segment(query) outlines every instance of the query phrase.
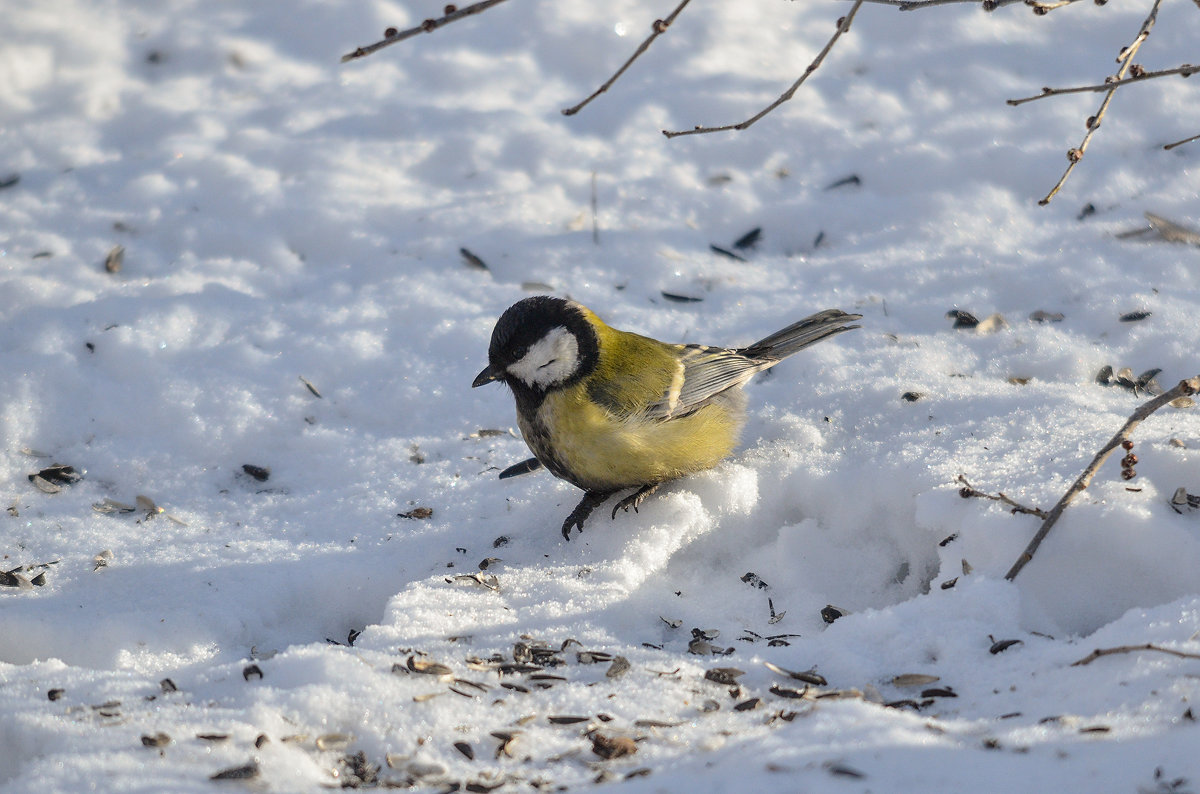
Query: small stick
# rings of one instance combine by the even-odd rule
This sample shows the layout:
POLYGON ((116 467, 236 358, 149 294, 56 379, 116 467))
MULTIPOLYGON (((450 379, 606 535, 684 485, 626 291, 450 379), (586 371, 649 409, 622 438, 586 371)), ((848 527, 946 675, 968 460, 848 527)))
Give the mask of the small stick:
POLYGON ((1042 93, 1028 97, 1006 100, 1007 105, 1015 106, 1053 96, 1078 93, 1114 90, 1125 85, 1176 74, 1186 77, 1196 73, 1200 73, 1200 66, 1189 64, 1184 64, 1175 68, 1149 72, 1143 72, 1134 76, 1101 84, 1064 88, 1044 88, 1042 93))
POLYGON ((1152 651, 1164 653, 1181 658, 1200 659, 1200 654, 1185 652, 1148 643, 1140 645, 1127 645, 1095 650, 1086 657, 1073 662, 1070 666, 1084 666, 1104 656, 1144 651, 1152 651))
POLYGON ((1024 0, 1025 4, 1033 9, 1034 13, 1042 16, 1052 10, 1072 4, 1080 0, 1058 0, 1052 3, 1044 3, 1037 0, 1024 0))
POLYGON ((644 40, 633 54, 609 79, 584 100, 573 106, 562 110, 562 114, 568 116, 576 114, 584 107, 601 94, 606 92, 634 62, 639 57, 646 51, 656 38, 666 31, 690 0, 682 0, 667 18, 656 20, 652 26, 652 34, 644 40))
POLYGON ((961 473, 956 480, 964 486, 959 492, 963 498, 978 497, 1001 502, 1010 506, 1012 513, 1020 513, 1033 515, 1045 519, 1048 514, 1039 508, 1032 508, 1024 506, 1008 497, 1002 491, 994 495, 975 489, 967 480, 961 473))
POLYGON ((1038 548, 1071 501, 1088 487, 1091 481, 1108 456, 1128 438, 1137 425, 1161 407, 1181 397, 1193 395, 1200 391, 1200 375, 1186 380, 1182 380, 1173 388, 1139 406, 1116 435, 1098 452, 1092 461, 1049 513, 1031 541, 1004 577, 1011 582, 1030 561, 1038 548))
MULTIPOLYGON (((1163 146, 1164 150, 1170 150, 1181 145, 1200 139, 1200 134, 1198 134, 1163 146)), ((1200 5, 1200 0, 1195 1, 1200 5)))
POLYGON ((897 7, 901 11, 910 11, 935 6, 966 3, 974 5, 979 5, 986 11, 991 11, 1002 6, 1024 2, 1026 0, 864 0, 870 3, 897 7))
POLYGON ((746 129, 779 106, 791 99, 799 87, 816 71, 841 35, 849 30, 855 15, 866 0, 854 0, 854 4, 848 13, 840 19, 836 31, 825 46, 797 80, 776 100, 758 113, 746 120, 736 124, 713 127, 705 127, 698 125, 691 130, 677 131, 661 131, 668 139, 680 136, 735 130, 742 130, 746 129))
POLYGON ((369 45, 357 48, 352 52, 342 56, 341 63, 365 57, 383 48, 421 33, 431 32, 440 27, 468 16, 476 14, 501 3, 506 0, 482 0, 471 5, 446 14, 440 18, 424 20, 420 25, 402 31, 369 45))
MULTIPOLYGON (((1079 146, 1068 151, 1069 165, 1058 182, 1045 197, 1037 202, 1042 206, 1047 205, 1060 190, 1084 155, 1092 137, 1101 124, 1104 115, 1117 89, 1110 87, 1096 114, 1089 119, 1087 132, 1079 146)), ((1154 4, 1133 42, 1119 53, 1117 60, 1121 65, 1114 77, 1114 82, 1122 81, 1133 64, 1134 57, 1149 34, 1155 23, 1158 10, 1162 0, 1154 0, 1154 4)))

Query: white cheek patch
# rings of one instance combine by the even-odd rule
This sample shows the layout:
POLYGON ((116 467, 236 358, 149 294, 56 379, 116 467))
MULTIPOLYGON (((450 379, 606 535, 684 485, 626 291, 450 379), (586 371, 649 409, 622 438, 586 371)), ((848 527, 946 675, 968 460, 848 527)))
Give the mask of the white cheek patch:
POLYGON ((508 367, 509 373, 526 384, 543 388, 566 381, 578 368, 578 342, 575 336, 564 327, 560 326, 552 329, 541 339, 529 348, 523 357, 508 367))

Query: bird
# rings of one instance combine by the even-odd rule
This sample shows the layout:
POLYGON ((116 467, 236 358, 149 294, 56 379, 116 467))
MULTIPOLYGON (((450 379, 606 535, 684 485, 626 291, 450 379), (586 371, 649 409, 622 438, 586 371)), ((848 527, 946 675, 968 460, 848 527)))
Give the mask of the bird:
POLYGON ((597 507, 622 490, 637 489, 616 503, 611 512, 634 510, 664 483, 715 466, 735 450, 745 420, 747 399, 742 387, 754 376, 814 343, 862 326, 851 324, 863 316, 832 309, 817 312, 743 348, 667 343, 609 326, 579 302, 542 294, 520 300, 501 314, 490 338, 487 366, 473 379, 472 388, 499 381, 509 386, 515 400, 518 426, 534 457, 500 472, 501 479, 544 468, 585 492, 562 526, 562 534, 568 541, 597 507))

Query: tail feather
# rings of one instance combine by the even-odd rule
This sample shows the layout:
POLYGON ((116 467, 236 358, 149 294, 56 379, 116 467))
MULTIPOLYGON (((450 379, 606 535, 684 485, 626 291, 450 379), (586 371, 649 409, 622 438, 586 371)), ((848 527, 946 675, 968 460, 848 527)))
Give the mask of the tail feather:
POLYGON ((845 324, 862 318, 860 314, 849 314, 837 309, 829 309, 814 314, 770 335, 747 347, 737 350, 740 354, 753 359, 780 360, 796 353, 805 348, 834 335, 862 327, 858 325, 849 325, 845 324))

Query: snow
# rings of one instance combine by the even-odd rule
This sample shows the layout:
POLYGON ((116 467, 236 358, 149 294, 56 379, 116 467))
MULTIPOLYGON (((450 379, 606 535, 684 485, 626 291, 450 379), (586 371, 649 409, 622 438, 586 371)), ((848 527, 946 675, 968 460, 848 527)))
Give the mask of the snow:
MULTIPOLYGON (((293 4, 49 0, 6 10, 0 57, 0 182, 0 270, 0 567, 39 585, 0 587, 0 792, 190 792, 245 785, 209 777, 253 762, 259 790, 306 791, 375 781, 439 791, 570 787, 643 792, 781 790, 828 791, 1191 791, 1199 784, 1200 511, 1170 507, 1177 487, 1200 493, 1198 409, 1162 408, 1134 431, 1137 478, 1125 482, 1114 455, 1013 583, 1003 577, 1041 522, 989 500, 960 498, 960 473, 976 488, 1048 510, 1147 395, 1095 382, 1101 367, 1155 369, 1164 388, 1199 372, 1197 249, 1119 233, 1145 226, 1146 210, 1195 227, 1198 144, 1160 148, 1200 130, 1194 83, 1173 77, 1119 90, 1083 161, 1051 204, 1039 207, 1102 95, 1071 95, 1009 108, 1004 99, 1102 79, 1149 11, 1149 3, 1076 4, 1046 14, 952 6, 906 13, 870 4, 794 99, 745 132, 664 139, 659 130, 738 121, 772 100, 809 64, 846 8, 833 3, 732 3, 690 7, 612 89, 573 118, 558 112, 589 94, 637 46, 657 11, 639 3, 512 2, 344 66, 338 56, 441 8, 309 0, 293 4), (720 467, 676 483, 612 522, 603 507, 570 543, 558 531, 579 493, 543 471, 500 482, 496 472, 528 456, 503 387, 472 388, 496 317, 518 298, 544 291, 572 296, 616 326, 672 341, 742 345, 828 306, 864 314, 862 329, 814 347, 752 382, 744 444, 720 467), (73 465, 83 479, 45 494, 28 477, 54 464, 73 465), (952 328, 951 308, 1007 320, 995 333, 952 328), (606 760, 593 751, 593 736, 636 738, 636 753, 606 760), (763 239, 742 263, 713 253, 757 226, 763 239), (1094 649, 1151 643, 1170 650, 1115 653, 1075 667, 1094 649), (765 666, 820 673, 827 685, 806 686, 765 666), (563 664, 501 674, 515 656, 563 664), (738 668, 735 686, 704 678, 714 668, 738 668), (124 246, 121 271, 105 272, 106 254, 124 246), (1064 315, 1060 323, 1028 320, 1037 309, 1064 315), (464 264, 461 247, 485 261, 487 271, 464 264)), ((1195 60, 1196 8, 1167 2, 1138 58, 1150 70, 1195 60)))

